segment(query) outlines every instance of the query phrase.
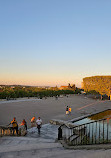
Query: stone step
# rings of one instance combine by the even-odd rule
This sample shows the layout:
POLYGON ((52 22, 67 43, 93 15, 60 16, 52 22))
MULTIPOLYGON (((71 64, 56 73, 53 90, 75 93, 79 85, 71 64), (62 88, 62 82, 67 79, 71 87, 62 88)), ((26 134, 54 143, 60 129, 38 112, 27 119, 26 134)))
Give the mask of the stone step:
POLYGON ((4 145, 0 147, 0 153, 4 152, 8 152, 21 151, 35 150, 39 150, 44 149, 42 150, 46 149, 61 148, 62 148, 62 145, 59 143, 35 143, 37 144, 33 143, 29 144, 28 142, 28 144, 24 144, 10 145, 4 145))
POLYGON ((36 154, 37 156, 40 152, 40 156, 41 154, 44 158, 44 156, 47 152, 52 153, 49 151, 60 151, 64 149, 60 143, 55 143, 55 139, 57 138, 58 127, 53 125, 47 124, 45 125, 43 125, 41 129, 41 133, 39 134, 38 135, 38 131, 36 127, 31 128, 33 129, 28 129, 28 132, 26 136, 25 137, 19 136, 9 136, 1 137, 0 140, 0 158, 5 158, 12 157, 10 158, 15 157, 13 158, 19 157, 21 158, 22 156, 26 158, 27 156, 31 157, 36 154))
POLYGON ((28 150, 16 151, 12 152, 0 153, 0 158, 74 158, 72 157, 77 158, 98 158, 96 157, 105 158, 110 158, 111 156, 110 157, 111 153, 111 150, 83 150, 79 149, 79 146, 77 150, 66 150, 68 149, 64 150, 63 148, 56 148, 50 149, 52 148, 42 149, 37 150, 39 149, 30 150, 26 151, 28 150))
POLYGON ((70 150, 65 150, 62 148, 55 148, 55 147, 53 148, 37 149, 26 150, 9 152, 4 152, 0 153, 0 157, 3 158, 45 158, 60 157, 64 157, 66 154, 68 158, 68 154, 70 154, 70 150))

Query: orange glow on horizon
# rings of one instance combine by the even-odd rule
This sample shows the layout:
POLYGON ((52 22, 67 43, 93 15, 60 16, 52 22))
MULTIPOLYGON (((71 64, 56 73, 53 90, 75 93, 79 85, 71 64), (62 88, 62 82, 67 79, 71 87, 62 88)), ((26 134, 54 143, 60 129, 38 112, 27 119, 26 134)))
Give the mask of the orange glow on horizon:
POLYGON ((22 85, 37 86, 54 86, 58 85, 56 86, 66 85, 67 87, 68 83, 74 84, 78 87, 81 87, 81 80, 76 78, 75 79, 71 79, 68 77, 69 78, 62 76, 58 77, 51 75, 53 76, 47 76, 43 75, 39 76, 35 75, 31 75, 23 74, 21 78, 21 75, 14 75, 12 74, 8 76, 5 75, 1 77, 0 81, 0 85, 22 85))
POLYGON ((35 86, 63 86, 61 85, 67 86, 68 84, 69 83, 74 84, 78 87, 81 87, 81 84, 74 82, 76 83, 72 82, 67 82, 69 81, 63 82, 49 81, 32 81, 28 80, 30 81, 26 80, 22 80, 20 81, 16 80, 12 81, 8 80, 2 80, 1 82, 0 80, 0 85, 20 85, 35 86))

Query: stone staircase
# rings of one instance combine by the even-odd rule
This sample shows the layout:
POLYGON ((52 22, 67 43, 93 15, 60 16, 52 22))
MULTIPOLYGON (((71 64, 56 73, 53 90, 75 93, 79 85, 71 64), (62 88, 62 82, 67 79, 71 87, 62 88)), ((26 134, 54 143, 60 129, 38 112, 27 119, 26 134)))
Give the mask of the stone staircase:
MULTIPOLYGON (((81 150, 78 146, 78 148, 79 149, 73 150, 64 149, 63 147, 60 143, 56 142, 55 141, 57 137, 58 127, 53 125, 48 124, 43 126, 41 130, 41 134, 39 135, 36 128, 29 129, 27 135, 23 137, 19 136, 21 137, 10 136, 0 137, 0 158, 74 158, 95 158, 99 157, 104 158, 110 158, 111 153, 111 149, 107 150, 81 150)), ((108 149, 107 145, 106 148, 108 149)), ((87 149, 87 147, 85 148, 87 149)))
POLYGON ((10 158, 23 157, 30 157, 30 158, 35 156, 36 157, 43 157, 47 156, 49 157, 53 155, 53 153, 59 153, 57 152, 61 151, 61 154, 64 149, 60 143, 56 143, 55 141, 57 137, 57 133, 58 129, 57 126, 52 125, 48 124, 43 126, 41 130, 41 134, 39 135, 36 127, 29 129, 27 135, 24 137, 7 136, 3 137, 0 138, 0 158, 5 158, 12 157, 10 158))
POLYGON ((52 152, 53 151, 57 152, 64 149, 63 148, 61 145, 61 144, 53 142, 49 142, 43 141, 43 140, 42 138, 42 142, 35 140, 35 138, 21 138, 16 137, 12 138, 13 137, 4 138, 6 137, 2 138, 2 145, 0 145, 0 158, 4 158, 7 157, 5 158, 12 157, 14 158, 19 157, 28 157, 26 158, 30 157, 30 158, 35 155, 36 156, 41 157, 39 156, 44 157, 46 155, 50 156, 52 152))

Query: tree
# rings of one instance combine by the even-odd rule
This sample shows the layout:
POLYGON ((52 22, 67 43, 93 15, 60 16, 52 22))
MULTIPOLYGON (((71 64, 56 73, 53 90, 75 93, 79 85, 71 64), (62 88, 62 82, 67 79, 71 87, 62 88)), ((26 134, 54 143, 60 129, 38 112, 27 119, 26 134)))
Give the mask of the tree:
POLYGON ((84 91, 88 92, 91 91, 96 90, 94 91, 101 93, 99 94, 104 95, 105 94, 110 95, 111 80, 111 76, 91 76, 93 77, 89 77, 83 78, 83 85, 84 91))

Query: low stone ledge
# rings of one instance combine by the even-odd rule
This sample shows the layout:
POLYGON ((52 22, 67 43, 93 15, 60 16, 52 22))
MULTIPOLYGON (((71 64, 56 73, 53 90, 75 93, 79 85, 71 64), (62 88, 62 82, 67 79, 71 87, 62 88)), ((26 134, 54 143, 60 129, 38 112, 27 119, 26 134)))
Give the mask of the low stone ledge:
POLYGON ((53 119, 49 121, 51 122, 50 123, 54 125, 62 125, 67 123, 67 121, 60 120, 54 119, 53 119))
POLYGON ((84 115, 73 119, 68 121, 68 122, 72 122, 73 123, 77 121, 81 120, 91 115, 92 114, 86 114, 88 115, 84 115))
POLYGON ((72 128, 76 126, 72 123, 72 122, 60 120, 55 119, 51 119, 53 120, 50 120, 50 123, 54 125, 61 125, 59 126, 64 125, 68 127, 68 128, 72 128))

